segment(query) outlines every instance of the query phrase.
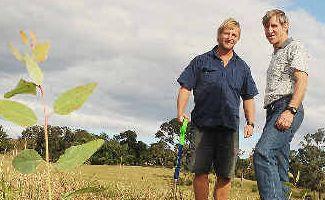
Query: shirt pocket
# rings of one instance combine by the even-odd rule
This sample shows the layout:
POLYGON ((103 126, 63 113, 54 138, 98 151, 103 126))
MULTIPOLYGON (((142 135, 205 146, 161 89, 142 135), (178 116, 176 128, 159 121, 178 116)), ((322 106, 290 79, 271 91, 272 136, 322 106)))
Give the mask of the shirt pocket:
POLYGON ((220 81, 222 77, 222 75, 220 71, 215 68, 209 67, 202 67, 202 69, 200 71, 200 81, 198 81, 202 84, 214 84, 220 81))

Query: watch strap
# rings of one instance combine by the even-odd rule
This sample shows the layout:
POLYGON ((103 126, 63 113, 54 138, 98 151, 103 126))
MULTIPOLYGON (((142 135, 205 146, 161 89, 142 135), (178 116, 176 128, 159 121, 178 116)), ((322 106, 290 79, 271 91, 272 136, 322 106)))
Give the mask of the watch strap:
POLYGON ((297 108, 291 106, 287 106, 286 109, 287 110, 288 110, 294 115, 296 115, 297 111, 297 108))
POLYGON ((254 129, 254 125, 255 126, 253 122, 247 121, 247 123, 245 124, 252 126, 254 129))

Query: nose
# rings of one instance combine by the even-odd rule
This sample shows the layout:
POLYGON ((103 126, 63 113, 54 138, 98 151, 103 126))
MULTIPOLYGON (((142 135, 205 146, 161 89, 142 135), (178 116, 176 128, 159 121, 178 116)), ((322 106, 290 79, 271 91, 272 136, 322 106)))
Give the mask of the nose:
POLYGON ((236 36, 235 34, 229 34, 229 36, 228 34, 226 38, 229 40, 233 40, 237 37, 236 36))

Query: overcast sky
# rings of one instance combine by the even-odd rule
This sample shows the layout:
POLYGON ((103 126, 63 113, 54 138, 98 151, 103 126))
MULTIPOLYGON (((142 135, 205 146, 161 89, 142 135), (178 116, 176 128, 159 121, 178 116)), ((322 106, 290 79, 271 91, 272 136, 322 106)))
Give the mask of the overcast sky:
MULTIPOLYGON (((267 10, 275 8, 284 8, 290 19, 290 34, 293 38, 303 41, 311 56, 308 90, 305 99, 305 119, 291 145, 295 149, 305 133, 314 131, 325 126, 324 117, 325 109, 324 99, 325 71, 325 19, 318 8, 325 7, 323 0, 312 1, 308 4, 297 1, 270 1, 248 0, 216 1, 208 0, 202 1, 182 0, 178 1, 162 0, 149 1, 141 0, 135 1, 131 0, 115 1, 106 0, 80 1, 24 1, 0 0, 0 26, 0 62, 1 72, 0 93, 3 94, 15 86, 21 77, 28 78, 26 70, 9 52, 8 41, 18 47, 22 47, 18 30, 34 31, 41 40, 50 41, 51 45, 48 61, 41 65, 44 72, 48 104, 51 108, 55 96, 72 87, 94 81, 98 82, 98 87, 83 108, 67 117, 52 115, 49 122, 53 125, 66 125, 89 130, 96 133, 105 132, 112 135, 128 129, 135 130, 139 135, 139 139, 149 143, 154 141, 154 134, 162 123, 175 117, 176 113, 176 98, 178 87, 176 80, 180 73, 195 56, 210 50, 216 43, 216 30, 222 21, 231 16, 240 21, 242 28, 241 39, 234 50, 249 64, 260 93, 256 98, 257 122, 254 136, 248 140, 241 138, 241 148, 247 150, 254 146, 260 136, 264 124, 265 112, 262 107, 265 85, 266 73, 272 50, 264 35, 261 19, 267 10)), ((41 114, 40 100, 34 97, 15 97, 14 99, 33 107, 37 113, 41 114)), ((0 120, 9 135, 14 137, 20 134, 22 128, 0 120)), ((188 112, 193 109, 191 103, 188 112)))

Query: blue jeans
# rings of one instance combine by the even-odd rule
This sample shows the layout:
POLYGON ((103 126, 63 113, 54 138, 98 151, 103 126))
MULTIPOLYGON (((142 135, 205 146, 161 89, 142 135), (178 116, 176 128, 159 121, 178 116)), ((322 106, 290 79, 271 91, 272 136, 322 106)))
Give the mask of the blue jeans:
POLYGON ((290 181, 289 180, 288 176, 289 164, 290 142, 303 121, 304 115, 303 105, 299 106, 297 114, 295 116, 291 126, 288 130, 282 131, 278 130, 275 125, 277 119, 287 106, 291 98, 289 97, 285 97, 279 100, 278 100, 267 107, 266 123, 261 137, 256 145, 254 153, 254 164, 258 187, 260 196, 262 200, 283 200, 287 199, 288 188, 282 183, 290 181))

